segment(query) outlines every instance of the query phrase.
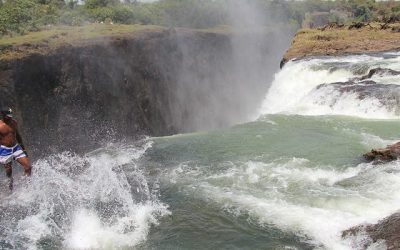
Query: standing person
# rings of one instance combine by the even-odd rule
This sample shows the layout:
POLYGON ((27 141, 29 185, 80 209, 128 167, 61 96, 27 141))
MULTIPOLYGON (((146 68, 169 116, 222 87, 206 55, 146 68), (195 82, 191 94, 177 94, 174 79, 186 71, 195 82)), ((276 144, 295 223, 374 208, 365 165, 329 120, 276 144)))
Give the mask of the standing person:
POLYGON ((22 139, 18 131, 17 123, 12 117, 12 108, 4 108, 0 110, 1 115, 0 126, 0 164, 4 165, 7 177, 10 178, 10 184, 9 186, 11 190, 13 185, 12 172, 12 161, 14 160, 18 162, 24 169, 25 175, 30 176, 31 174, 31 166, 28 159, 25 149, 23 145, 22 139))

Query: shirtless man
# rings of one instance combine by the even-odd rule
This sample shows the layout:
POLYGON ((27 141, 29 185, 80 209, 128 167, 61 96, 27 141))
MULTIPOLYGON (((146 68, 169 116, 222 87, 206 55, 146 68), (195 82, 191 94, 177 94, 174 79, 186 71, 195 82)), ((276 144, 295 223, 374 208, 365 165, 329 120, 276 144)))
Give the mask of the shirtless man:
POLYGON ((12 112, 11 108, 7 108, 0 111, 2 118, 0 121, 0 164, 4 165, 6 172, 6 176, 10 178, 10 189, 12 189, 12 161, 15 160, 24 168, 25 175, 30 176, 31 174, 31 166, 28 159, 23 145, 22 140, 17 128, 17 122, 12 119, 12 112))

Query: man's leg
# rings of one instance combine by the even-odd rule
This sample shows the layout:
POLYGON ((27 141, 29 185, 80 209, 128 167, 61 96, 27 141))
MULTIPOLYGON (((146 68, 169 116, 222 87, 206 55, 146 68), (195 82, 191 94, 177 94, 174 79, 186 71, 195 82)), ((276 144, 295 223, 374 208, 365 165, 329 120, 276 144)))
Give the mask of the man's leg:
POLYGON ((11 162, 4 165, 4 166, 6 173, 6 175, 9 179, 9 189, 12 190, 13 188, 13 184, 12 169, 12 164, 11 162))
POLYGON ((31 174, 31 169, 32 169, 28 159, 26 156, 22 157, 21 157, 15 160, 20 164, 21 164, 24 169, 25 175, 30 176, 31 174))

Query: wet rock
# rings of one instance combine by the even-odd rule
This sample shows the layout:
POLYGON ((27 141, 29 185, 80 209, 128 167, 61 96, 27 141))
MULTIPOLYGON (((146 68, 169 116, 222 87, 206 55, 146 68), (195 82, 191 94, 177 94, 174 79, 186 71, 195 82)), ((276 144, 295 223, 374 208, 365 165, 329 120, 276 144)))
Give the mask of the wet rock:
POLYGON ((370 70, 368 74, 361 77, 353 78, 345 82, 337 82, 321 84, 316 87, 316 90, 320 90, 324 88, 333 88, 339 92, 340 94, 351 93, 355 94, 360 100, 370 97, 378 100, 384 105, 388 105, 389 108, 394 107, 399 104, 400 100, 400 86, 396 84, 381 84, 369 79, 378 74, 379 76, 388 75, 393 76, 400 75, 400 71, 384 68, 376 68, 370 70))
MULTIPOLYGON (((400 213, 398 212, 382 220, 375 224, 366 224, 353 227, 347 230, 342 232, 342 238, 349 238, 353 240, 357 246, 355 249, 366 249, 377 243, 384 240, 385 248, 391 250, 400 249, 400 213)), ((384 163, 396 160, 400 158, 400 142, 399 142, 380 149, 374 149, 370 152, 363 155, 364 159, 368 162, 373 162, 373 164, 377 164, 384 163)))
MULTIPOLYGON (((138 138, 142 135, 156 136, 173 134, 179 131, 194 130, 191 126, 193 119, 199 118, 210 102, 201 96, 196 99, 198 103, 186 102, 186 96, 190 96, 193 101, 194 95, 208 87, 205 83, 210 83, 215 89, 216 95, 223 94, 223 85, 216 85, 216 77, 219 72, 224 72, 224 62, 231 61, 232 51, 229 36, 210 33, 199 33, 183 30, 176 34, 167 31, 143 33, 134 37, 118 38, 101 41, 94 41, 84 46, 74 46, 62 48, 48 54, 35 54, 12 62, 8 70, 0 70, 0 104, 15 107, 17 119, 30 149, 42 149, 37 154, 61 150, 84 151, 112 139, 138 138), (184 66, 191 74, 189 78, 197 81, 192 83, 182 77, 184 66)), ((230 106, 235 101, 232 96, 230 106)), ((209 121, 218 120, 210 117, 209 121)), ((229 78, 226 82, 233 82, 229 78)))
POLYGON ((352 80, 360 80, 360 81, 372 78, 373 76, 377 75, 381 76, 386 75, 394 76, 396 75, 400 75, 400 71, 392 70, 393 69, 381 68, 373 68, 375 69, 371 69, 367 75, 363 76, 360 78, 355 78, 352 80))
POLYGON ((328 89, 332 90, 337 91, 340 95, 351 94, 355 95, 359 100, 363 100, 367 98, 371 98, 379 101, 382 106, 386 106, 387 110, 393 110, 396 112, 400 111, 398 109, 400 102, 400 85, 394 84, 384 84, 378 83, 370 78, 374 76, 395 76, 400 75, 400 71, 398 71, 386 68, 375 68, 370 70, 367 74, 361 77, 356 77, 349 80, 345 82, 341 82, 327 83, 317 86, 315 90, 321 91, 324 89, 328 89))
POLYGON ((368 162, 372 162, 375 164, 383 163, 388 162, 399 159, 400 157, 400 142, 393 144, 381 149, 372 149, 371 152, 367 153, 363 155, 364 159, 368 162))
POLYGON ((400 86, 395 84, 381 84, 374 82, 376 81, 368 80, 355 83, 357 82, 351 81, 343 82, 339 82, 317 85, 316 90, 321 90, 331 88, 336 91, 340 93, 340 95, 349 94, 354 94, 359 100, 363 100, 367 98, 373 98, 380 101, 381 104, 385 106, 389 109, 396 109, 400 101, 400 86))
POLYGON ((365 249, 375 243, 379 241, 385 241, 386 247, 389 250, 400 249, 400 213, 398 212, 380 221, 376 224, 371 224, 356 226, 351 228, 347 230, 342 232, 342 238, 354 238, 360 235, 364 235, 368 237, 365 238, 358 244, 360 249, 365 249))
MULTIPOLYGON (((269 49, 270 44, 277 44, 277 36, 264 32, 240 35, 233 38, 231 33, 200 32, 187 29, 170 29, 106 38, 97 38, 78 45, 64 45, 47 53, 34 53, 5 62, 0 60, 0 106, 9 106, 13 107, 25 141, 33 155, 46 154, 65 150, 81 152, 113 140, 134 140, 144 135, 151 136, 159 136, 224 127, 241 122, 252 111, 256 109, 265 96, 268 86, 260 82, 272 78, 275 68, 271 67, 260 72, 256 67, 248 67, 249 62, 255 63, 254 58, 242 49, 237 49, 243 46, 250 47, 248 41, 258 41, 257 53, 261 53, 257 60, 257 65, 269 65, 268 61, 277 61, 281 53, 269 49), (242 69, 246 69, 246 74, 242 73, 242 69)), ((27 43, 23 46, 33 46, 27 43)))
POLYGON ((287 62, 288 60, 284 58, 282 58, 280 62, 280 69, 282 69, 287 62))

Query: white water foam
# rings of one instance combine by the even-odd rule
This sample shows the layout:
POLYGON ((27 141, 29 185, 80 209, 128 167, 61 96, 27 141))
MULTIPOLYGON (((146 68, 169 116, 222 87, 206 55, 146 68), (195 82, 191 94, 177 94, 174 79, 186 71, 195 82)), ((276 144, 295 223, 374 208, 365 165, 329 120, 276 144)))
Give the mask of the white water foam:
POLYGON ((111 145, 93 152, 84 156, 80 156, 66 152, 54 155, 38 161, 34 165, 34 173, 28 185, 17 185, 13 193, 1 201, 0 220, 2 225, 6 226, 7 230, 0 229, 1 236, 0 247, 7 246, 19 249, 39 249, 42 242, 50 241, 54 248, 60 247, 67 249, 111 249, 136 246, 145 240, 152 225, 157 225, 159 218, 169 214, 167 206, 158 200, 157 191, 150 188, 145 175, 136 162, 151 145, 149 141, 140 146, 118 145, 111 145))
POLYGON ((381 138, 381 137, 371 134, 365 133, 361 133, 361 144, 367 146, 368 148, 366 149, 379 148, 383 148, 387 146, 388 145, 394 144, 400 140, 386 140, 381 138))
POLYGON ((379 220, 393 213, 400 205, 400 162, 395 162, 381 166, 377 168, 369 164, 361 164, 355 167, 339 170, 329 166, 312 166, 312 163, 305 159, 294 158, 289 160, 280 160, 273 163, 265 163, 252 161, 240 164, 226 163, 223 167, 212 168, 192 166, 188 163, 182 164, 172 171, 168 178, 174 183, 185 186, 187 192, 193 192, 197 195, 201 194, 205 200, 219 204, 221 208, 236 216, 247 215, 262 226, 273 226, 285 231, 294 233, 305 239, 317 248, 328 249, 353 249, 352 243, 341 238, 342 231, 363 223, 375 223, 379 220), (213 172, 213 169, 225 169, 221 172, 213 172))
MULTIPOLYGON (((259 115, 281 113, 307 115, 346 115, 367 118, 388 119, 399 118, 396 101, 387 96, 387 103, 383 103, 373 96, 366 96, 361 98, 353 92, 343 92, 329 85, 318 89, 316 87, 324 83, 345 82, 361 75, 366 75, 370 69, 381 67, 396 70, 400 70, 400 56, 395 53, 391 53, 392 58, 387 58, 363 55, 342 57, 313 59, 296 61, 290 61, 285 65, 281 71, 277 73, 259 112, 259 115)), ((375 75, 370 79, 382 84, 400 84, 400 76, 380 75, 375 75)))

